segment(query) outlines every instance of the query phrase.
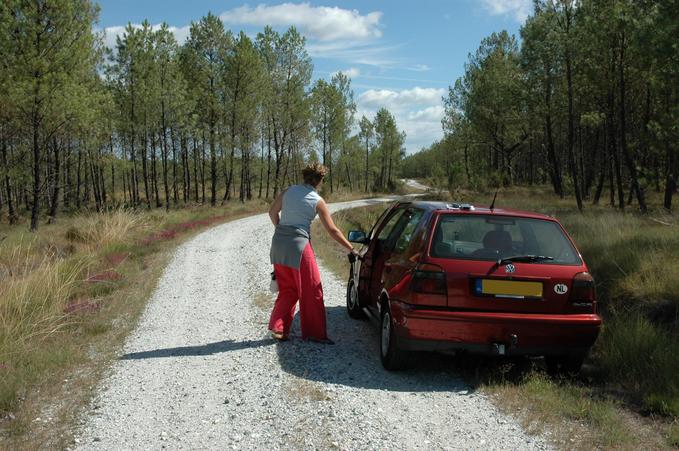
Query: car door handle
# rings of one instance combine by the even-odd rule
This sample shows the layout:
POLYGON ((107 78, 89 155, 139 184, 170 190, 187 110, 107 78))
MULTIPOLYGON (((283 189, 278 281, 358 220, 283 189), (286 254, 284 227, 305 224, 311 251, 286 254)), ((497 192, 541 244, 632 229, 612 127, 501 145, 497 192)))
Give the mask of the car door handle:
POLYGON ((384 270, 386 273, 390 273, 392 269, 392 264, 387 263, 386 262, 384 266, 384 270))

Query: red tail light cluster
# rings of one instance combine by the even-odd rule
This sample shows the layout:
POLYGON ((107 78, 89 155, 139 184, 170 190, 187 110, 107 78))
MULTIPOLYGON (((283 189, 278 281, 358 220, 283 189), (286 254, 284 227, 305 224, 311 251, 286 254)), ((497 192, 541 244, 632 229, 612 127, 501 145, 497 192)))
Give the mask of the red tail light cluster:
POLYGON ((417 293, 447 295, 446 276, 444 270, 439 266, 431 264, 421 264, 416 267, 412 277, 411 286, 413 291, 417 293))
POLYGON ((596 296, 594 278, 587 272, 582 272, 574 275, 570 299, 572 306, 581 309, 585 309, 596 313, 596 296))

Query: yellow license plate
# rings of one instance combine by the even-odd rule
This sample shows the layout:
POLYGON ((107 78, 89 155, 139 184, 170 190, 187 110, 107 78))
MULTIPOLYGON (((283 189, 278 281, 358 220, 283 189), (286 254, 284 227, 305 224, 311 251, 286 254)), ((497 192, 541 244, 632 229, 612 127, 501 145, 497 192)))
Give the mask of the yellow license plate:
POLYGON ((543 293, 543 284, 539 282, 513 281, 486 279, 477 279, 477 292, 480 294, 500 296, 519 297, 534 297, 541 298, 543 293))

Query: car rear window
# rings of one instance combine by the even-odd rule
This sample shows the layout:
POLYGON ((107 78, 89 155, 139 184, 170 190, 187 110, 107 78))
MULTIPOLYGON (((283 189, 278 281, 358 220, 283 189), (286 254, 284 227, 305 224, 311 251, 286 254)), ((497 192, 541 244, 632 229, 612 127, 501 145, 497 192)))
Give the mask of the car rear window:
POLYGON ((430 256, 442 258, 494 261, 503 258, 521 255, 537 255, 553 257, 553 260, 543 260, 541 264, 581 265, 581 260, 577 252, 558 224, 552 221, 519 217, 501 216, 442 214, 438 220, 430 251, 430 256))

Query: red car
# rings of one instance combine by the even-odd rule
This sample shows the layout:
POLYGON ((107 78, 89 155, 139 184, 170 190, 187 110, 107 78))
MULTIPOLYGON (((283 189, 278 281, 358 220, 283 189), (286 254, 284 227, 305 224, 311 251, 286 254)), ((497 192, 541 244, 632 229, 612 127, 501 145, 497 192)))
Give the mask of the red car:
POLYGON ((361 318, 369 314, 379 319, 381 325, 380 354, 384 367, 393 370, 405 367, 410 351, 462 351, 500 355, 543 355, 551 372, 577 372, 598 335, 602 322, 597 310, 594 281, 574 243, 557 220, 545 215, 504 209, 475 207, 471 205, 421 201, 396 203, 385 211, 369 233, 350 231, 349 241, 365 244, 352 264, 347 291, 347 310, 352 318, 361 318))

